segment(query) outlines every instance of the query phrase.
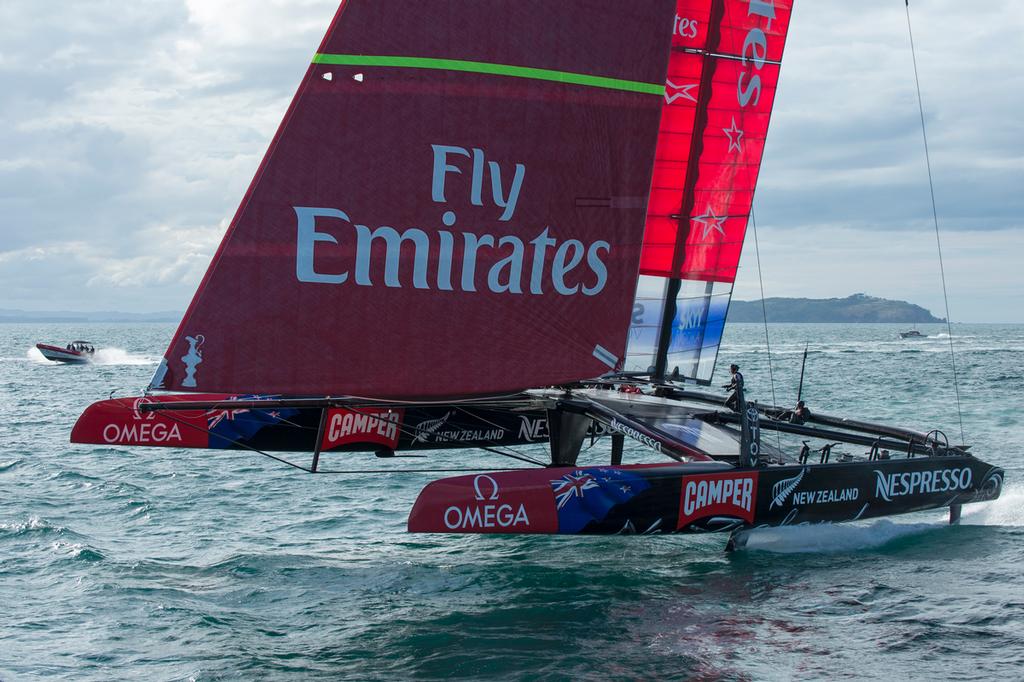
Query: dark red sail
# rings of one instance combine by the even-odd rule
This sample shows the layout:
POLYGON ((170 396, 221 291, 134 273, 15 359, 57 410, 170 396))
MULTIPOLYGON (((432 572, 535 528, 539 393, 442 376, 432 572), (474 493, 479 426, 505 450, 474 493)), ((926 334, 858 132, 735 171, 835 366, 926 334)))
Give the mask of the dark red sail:
POLYGON ((637 3, 527 0, 413 3, 349 0, 341 5, 152 382, 155 388, 228 393, 347 394, 381 397, 436 397, 492 393, 594 377, 622 362, 639 257, 669 50, 672 0, 637 3))

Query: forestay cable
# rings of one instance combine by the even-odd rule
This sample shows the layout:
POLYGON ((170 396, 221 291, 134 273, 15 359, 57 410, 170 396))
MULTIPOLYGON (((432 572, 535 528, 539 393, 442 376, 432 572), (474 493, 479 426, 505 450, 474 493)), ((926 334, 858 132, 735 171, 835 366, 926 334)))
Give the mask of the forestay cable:
POLYGON ((959 391, 948 296, 942 253, 939 227, 930 157, 918 70, 912 32, 909 8, 909 0, 905 0, 908 31, 912 58, 919 109, 922 134, 924 146, 934 225, 946 315, 946 320, 952 370, 960 432, 962 445, 966 445, 964 431, 960 396, 959 391))
MULTIPOLYGON (((760 288, 764 327, 767 355, 768 353, 768 365, 771 388, 773 406, 778 406, 775 391, 773 371, 767 315, 761 263, 759 252, 759 245, 756 224, 756 219, 754 215, 753 208, 751 208, 750 217, 753 229, 755 250, 760 288)), ((776 430, 777 445, 781 451, 781 434, 776 430)))

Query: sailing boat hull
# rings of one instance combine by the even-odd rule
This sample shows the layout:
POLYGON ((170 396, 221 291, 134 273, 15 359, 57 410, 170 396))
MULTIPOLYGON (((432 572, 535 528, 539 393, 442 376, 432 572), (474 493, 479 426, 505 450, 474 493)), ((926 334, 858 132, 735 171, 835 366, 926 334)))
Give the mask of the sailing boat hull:
POLYGON ((970 456, 946 456, 867 462, 765 467, 741 470, 719 462, 703 462, 507 471, 455 477, 432 482, 421 493, 408 519, 409 532, 450 533, 638 534, 727 532, 766 527, 845 522, 992 500, 1000 496, 1004 471, 970 456))
MULTIPOLYGON (((190 394, 106 399, 93 403, 79 417, 72 431, 70 442, 88 444, 223 449, 253 449, 278 452, 309 452, 315 449, 322 408, 304 408, 230 409, 231 402, 241 399, 254 400, 259 396, 232 396, 221 394, 190 394), (139 408, 145 402, 193 401, 222 402, 218 407, 201 410, 146 412, 139 408)), ((331 408, 324 428, 321 448, 323 452, 370 452, 383 448, 395 451, 414 451, 548 443, 547 415, 543 409, 526 409, 518 411, 449 405, 424 405, 404 408, 331 408)), ((608 435, 609 430, 596 421, 590 426, 589 435, 596 437, 608 435)))

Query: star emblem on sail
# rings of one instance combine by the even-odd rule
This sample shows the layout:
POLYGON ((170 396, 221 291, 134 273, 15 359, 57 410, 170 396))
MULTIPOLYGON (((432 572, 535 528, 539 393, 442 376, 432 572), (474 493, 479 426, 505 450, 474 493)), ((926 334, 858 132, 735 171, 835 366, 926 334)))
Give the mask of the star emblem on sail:
POLYGON ((712 231, 717 231, 724 237, 725 233, 722 225, 728 216, 719 217, 715 215, 710 205, 708 205, 704 214, 691 218, 692 222, 698 223, 703 227, 702 239, 706 240, 712 231))
POLYGON ((722 129, 728 138, 729 144, 728 151, 730 152, 734 150, 740 153, 743 153, 742 144, 742 138, 744 134, 744 131, 738 128, 735 121, 735 117, 733 117, 729 128, 724 128, 722 129))
POLYGON ((695 83, 680 85, 674 83, 670 80, 666 80, 666 89, 665 96, 666 104, 673 104, 676 100, 681 98, 696 103, 698 99, 690 92, 695 88, 700 84, 695 83), (676 91, 670 94, 669 90, 676 91))

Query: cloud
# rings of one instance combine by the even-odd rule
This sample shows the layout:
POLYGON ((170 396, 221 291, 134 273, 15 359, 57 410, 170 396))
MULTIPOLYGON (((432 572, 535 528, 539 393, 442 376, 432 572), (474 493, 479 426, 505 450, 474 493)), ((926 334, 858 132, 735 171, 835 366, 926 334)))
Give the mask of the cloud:
MULTIPOLYGON (((853 3, 798 2, 791 27, 756 203, 766 225, 851 225, 884 231, 918 230, 931 222, 931 207, 904 5, 884 0, 853 3)), ((944 230, 1006 229, 1023 226, 1024 195, 1018 189, 1024 180, 1024 122, 1018 113, 1024 105, 1024 71, 1004 66, 1016 63, 1024 13, 1010 0, 986 2, 983 6, 938 0, 911 3, 911 8, 939 212, 944 230)))
MULTIPOLYGON (((129 4, 107 0, 51 6, 32 0, 4 0, 0 7, 0 278, 6 306, 42 309, 78 306, 138 311, 186 307, 334 12, 337 0, 162 0, 129 4)), ((930 203, 903 6, 889 0, 850 3, 798 0, 756 200, 768 296, 822 290, 838 296, 858 291, 919 301, 936 310, 930 203)), ((1021 286, 1013 250, 1020 254, 1024 187, 1024 73, 1015 67, 1024 14, 1013 0, 990 0, 982 5, 942 0, 913 0, 912 8, 941 223, 949 246, 947 263, 956 304, 982 319, 1024 319, 1024 306, 1010 298, 989 308, 960 304, 969 296, 1021 286)), ((751 292, 753 266, 745 254, 737 291, 751 292)))
POLYGON ((127 310, 185 307, 244 191, 337 4, 332 2, 225 2, 79 3, 48 12, 30 0, 16 0, 0 6, 0 158, 0 283, 9 304, 42 309, 72 303, 89 307, 118 305, 127 310))
POLYGON ((41 273, 45 273, 45 286, 50 308, 77 307, 89 310, 110 305, 126 311, 138 310, 148 311, 183 307, 180 289, 193 290, 207 268, 211 255, 227 227, 226 219, 215 231, 205 227, 157 226, 146 228, 113 251, 104 244, 79 239, 0 252, 0 278, 8 283, 4 303, 31 300, 37 293, 41 273))
MULTIPOLYGON (((802 227, 780 227, 765 229, 757 225, 765 296, 821 298, 844 297, 856 292, 911 301, 927 308, 938 317, 946 317, 934 230, 905 230, 886 232, 848 227, 822 226, 810 234, 802 227)), ((943 256, 950 299, 950 319, 954 322, 1024 322, 1019 292, 1024 289, 1024 270, 1021 266, 1021 256, 1024 252, 1024 228, 994 230, 948 231, 941 235, 943 256)), ((748 231, 734 293, 735 298, 746 300, 761 298, 753 233, 748 231)))

